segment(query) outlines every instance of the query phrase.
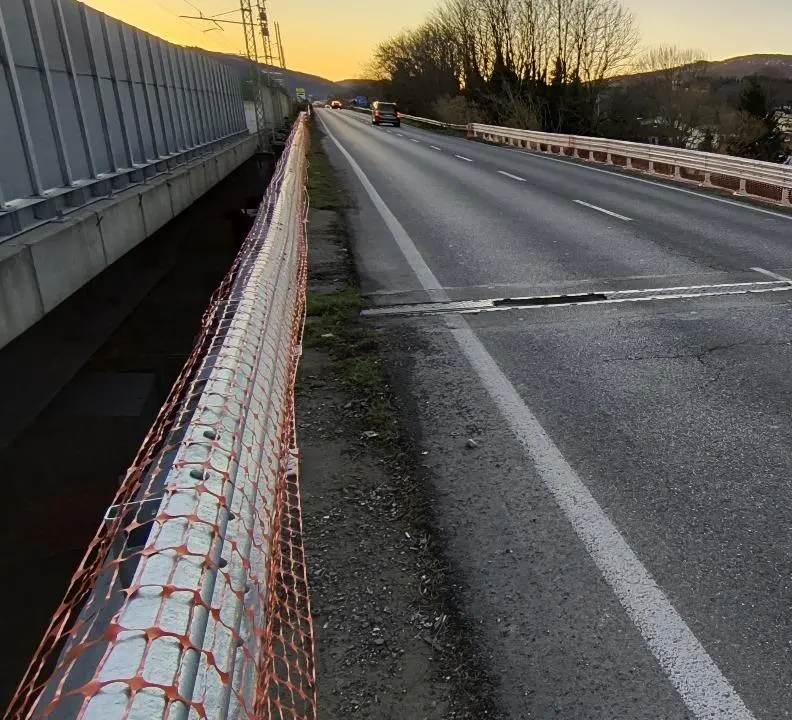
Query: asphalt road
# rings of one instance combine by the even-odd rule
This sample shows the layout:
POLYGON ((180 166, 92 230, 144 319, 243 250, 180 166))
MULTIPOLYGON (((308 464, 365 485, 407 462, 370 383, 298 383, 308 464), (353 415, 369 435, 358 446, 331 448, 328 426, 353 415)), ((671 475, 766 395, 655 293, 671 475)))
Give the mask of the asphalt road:
POLYGON ((356 205, 350 216, 362 285, 374 305, 683 287, 694 297, 518 309, 469 315, 454 313, 378 318, 391 346, 391 361, 405 405, 414 416, 436 500, 435 515, 459 583, 461 607, 497 687, 497 701, 503 718, 782 718, 792 716, 792 526, 790 418, 792 335, 792 291, 765 284, 792 275, 792 215, 592 166, 406 128, 371 128, 365 116, 326 110, 319 115, 328 132, 327 147, 356 205), (723 286, 741 294, 713 295, 723 286))

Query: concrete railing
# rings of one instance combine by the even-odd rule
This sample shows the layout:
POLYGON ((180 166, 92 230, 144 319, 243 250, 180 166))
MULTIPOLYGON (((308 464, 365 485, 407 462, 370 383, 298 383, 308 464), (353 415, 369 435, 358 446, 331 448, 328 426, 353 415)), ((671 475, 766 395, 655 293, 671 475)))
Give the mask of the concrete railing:
POLYGON ((304 114, 293 132, 250 234, 207 310, 198 342, 125 478, 52 621, 5 718, 67 720, 173 720, 200 717, 216 720, 288 717, 311 720, 315 717, 312 623, 302 542, 294 426, 294 387, 304 314, 307 267, 305 226, 308 129, 304 114))
POLYGON ((792 186, 792 167, 783 165, 712 153, 630 142, 583 136, 557 134, 470 123, 467 137, 488 142, 614 165, 680 180, 694 182, 704 187, 713 187, 731 191, 738 195, 749 196, 791 207, 790 193, 792 186))

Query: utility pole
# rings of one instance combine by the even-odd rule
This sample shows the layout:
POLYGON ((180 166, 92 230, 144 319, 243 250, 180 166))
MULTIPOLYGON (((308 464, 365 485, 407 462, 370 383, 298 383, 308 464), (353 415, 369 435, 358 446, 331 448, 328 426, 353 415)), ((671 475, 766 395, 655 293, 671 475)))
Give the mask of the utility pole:
POLYGON ((258 20, 260 27, 263 45, 262 59, 265 64, 271 67, 275 65, 275 58, 273 51, 265 0, 257 0, 257 4, 258 20))
MULTIPOLYGON (((237 11, 231 11, 212 16, 205 16, 201 13, 197 16, 184 15, 180 17, 211 22, 218 27, 220 23, 242 25, 245 39, 245 51, 250 67, 250 78, 252 89, 252 100, 255 112, 255 127, 260 150, 268 150, 270 137, 265 138, 268 128, 263 90, 262 71, 259 65, 260 62, 272 68, 275 64, 265 0, 239 0, 239 11, 242 17, 241 21, 227 20, 217 20, 222 15, 226 15, 237 11)), ((277 31, 279 51, 282 64, 283 52, 278 29, 277 31)))
POLYGON ((275 21, 275 30, 277 47, 278 51, 279 63, 281 68, 286 69, 285 55, 284 52, 281 35, 279 23, 275 21))
POLYGON ((261 73, 258 64, 257 25, 254 13, 252 0, 240 0, 240 9, 245 39, 245 45, 246 55, 250 64, 252 99, 255 115, 255 124, 259 145, 259 150, 264 150, 264 133, 266 125, 266 115, 263 100, 261 73))

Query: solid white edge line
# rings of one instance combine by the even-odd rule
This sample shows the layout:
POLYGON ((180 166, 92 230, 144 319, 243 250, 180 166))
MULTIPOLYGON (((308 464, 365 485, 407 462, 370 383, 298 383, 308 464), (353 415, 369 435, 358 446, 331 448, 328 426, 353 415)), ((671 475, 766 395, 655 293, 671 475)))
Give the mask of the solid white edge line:
POLYGON ((759 267, 751 267, 750 269, 754 271, 772 278, 785 282, 792 284, 792 278, 787 277, 759 267))
POLYGON ((515 180, 522 182, 527 182, 526 179, 521 177, 502 170, 496 170, 497 173, 515 180))
POLYGON ((594 172, 602 173, 615 177, 651 185, 656 187, 740 208, 749 210, 779 218, 792 221, 792 214, 788 215, 752 205, 715 196, 680 187, 670 184, 666 184, 630 174, 616 172, 592 166, 583 162, 577 162, 549 156, 540 152, 531 152, 494 145, 488 146, 497 148, 539 159, 558 163, 594 172))
POLYGON ((632 218, 625 216, 592 204, 585 202, 581 200, 573 200, 573 202, 580 205, 619 219, 630 222, 632 221, 632 218))
POLYGON ((377 192, 366 175, 348 151, 343 147, 330 130, 326 122, 321 118, 322 125, 325 132, 347 161, 391 233, 410 267, 417 277, 422 286, 434 301, 446 301, 450 299, 446 291, 442 289, 436 278, 399 222, 377 192))
MULTIPOLYGON (((755 720, 753 715, 643 565, 549 436, 464 318, 456 315, 444 317, 447 327, 511 429, 531 457, 538 473, 572 526, 601 573, 612 589, 685 704, 699 720, 715 718, 722 720, 755 720)), ((413 242, 352 156, 340 143, 322 120, 325 132, 347 161, 388 228, 405 258, 429 296, 442 300, 449 299, 413 242)))
POLYGON ((474 162, 472 159, 459 155, 455 155, 457 158, 469 163, 473 163, 474 162))

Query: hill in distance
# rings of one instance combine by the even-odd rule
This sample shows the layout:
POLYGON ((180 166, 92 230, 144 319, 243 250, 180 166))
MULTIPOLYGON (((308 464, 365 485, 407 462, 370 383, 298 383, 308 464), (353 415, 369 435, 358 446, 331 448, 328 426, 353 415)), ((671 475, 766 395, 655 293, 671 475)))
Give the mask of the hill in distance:
MULTIPOLYGON (((297 88, 303 88, 308 95, 316 99, 325 99, 334 96, 343 91, 338 84, 320 76, 282 68, 260 64, 263 70, 270 72, 284 84, 290 95, 295 96, 297 88)), ((202 50, 207 54, 230 67, 242 81, 248 79, 250 73, 248 60, 244 56, 202 50)))
MULTIPOLYGON (((304 88, 307 94, 315 99, 325 99, 335 97, 343 98, 359 94, 376 97, 382 89, 382 84, 376 80, 361 78, 352 78, 334 82, 321 76, 262 64, 262 69, 269 71, 281 80, 292 96, 296 94, 297 88, 304 88)), ((699 65, 704 65, 709 75, 717 77, 733 77, 740 78, 755 74, 763 76, 792 80, 792 55, 778 54, 753 54, 716 61, 705 61, 699 65)), ((247 59, 238 55, 201 50, 209 55, 231 67, 240 79, 245 81, 249 76, 249 68, 247 59)), ((618 83, 637 76, 624 75, 612 79, 618 83)))
POLYGON ((708 73, 712 75, 726 77, 743 77, 755 74, 763 76, 792 79, 792 55, 774 54, 755 54, 751 55, 740 56, 720 61, 709 61, 705 63, 708 73))

